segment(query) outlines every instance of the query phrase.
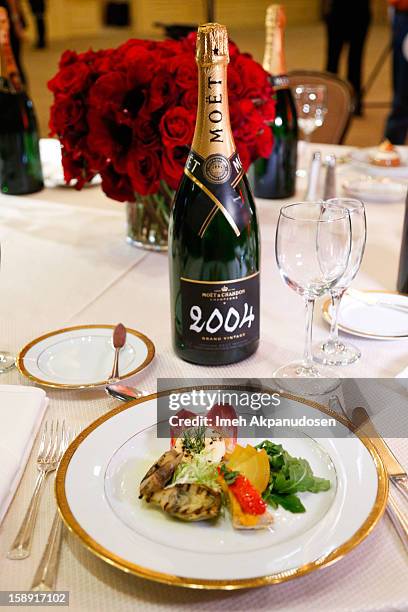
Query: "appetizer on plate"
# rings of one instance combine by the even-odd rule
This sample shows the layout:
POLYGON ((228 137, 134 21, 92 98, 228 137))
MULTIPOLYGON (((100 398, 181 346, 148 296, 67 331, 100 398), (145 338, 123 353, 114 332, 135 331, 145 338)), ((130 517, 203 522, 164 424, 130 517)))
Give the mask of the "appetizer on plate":
POLYGON ((398 167, 401 163, 401 158, 397 150, 393 144, 388 140, 386 140, 380 144, 374 154, 370 156, 370 163, 377 166, 388 167, 398 167))
POLYGON ((165 513, 179 520, 190 521, 214 520, 227 510, 235 529, 266 529, 273 523, 273 510, 280 506, 291 512, 306 512, 298 493, 327 491, 330 487, 330 480, 315 477, 309 464, 305 459, 292 457, 281 445, 265 440, 256 446, 248 444, 244 447, 226 438, 215 428, 202 428, 184 430, 180 436, 171 438, 171 449, 162 454, 148 471, 140 483, 139 498, 160 508, 165 513))

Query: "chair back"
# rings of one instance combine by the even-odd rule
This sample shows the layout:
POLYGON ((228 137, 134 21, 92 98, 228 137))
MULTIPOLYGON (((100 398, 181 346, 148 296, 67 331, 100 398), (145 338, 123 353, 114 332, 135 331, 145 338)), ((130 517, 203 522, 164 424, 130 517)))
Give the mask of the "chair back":
POLYGON ((311 135, 312 142, 332 144, 340 144, 344 141, 351 119, 354 108, 352 87, 348 82, 330 73, 326 72, 303 70, 296 70, 289 73, 289 80, 292 90, 298 85, 326 85, 327 89, 327 111, 323 125, 314 131, 311 135))

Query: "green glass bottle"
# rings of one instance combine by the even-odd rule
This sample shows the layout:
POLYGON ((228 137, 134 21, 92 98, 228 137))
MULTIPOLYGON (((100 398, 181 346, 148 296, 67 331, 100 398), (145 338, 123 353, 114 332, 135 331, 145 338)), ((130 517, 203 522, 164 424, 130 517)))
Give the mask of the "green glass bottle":
POLYGON ((263 67, 270 75, 271 82, 274 88, 275 108, 275 117, 270 127, 272 131, 274 143, 270 156, 266 158, 260 158, 252 165, 249 173, 255 196, 260 198, 275 199, 287 198, 294 195, 296 185, 297 151, 298 132, 296 108, 286 72, 286 67, 284 47, 284 30, 286 19, 283 5, 273 4, 268 7, 266 15, 266 37, 263 67))
POLYGON ((32 101, 25 92, 10 44, 8 15, 4 7, 0 7, 0 190, 2 194, 18 195, 27 194, 39 191, 43 188, 43 181, 39 149, 39 141, 36 117, 32 101))
POLYGON ((195 131, 192 146, 175 199, 169 229, 169 250, 173 343, 176 354, 186 361, 203 365, 218 365, 238 362, 255 352, 259 343, 259 238, 257 217, 253 198, 235 146, 230 123, 227 88, 228 38, 225 26, 217 24, 206 24, 198 28, 197 47, 197 59, 199 74, 199 97, 195 131))

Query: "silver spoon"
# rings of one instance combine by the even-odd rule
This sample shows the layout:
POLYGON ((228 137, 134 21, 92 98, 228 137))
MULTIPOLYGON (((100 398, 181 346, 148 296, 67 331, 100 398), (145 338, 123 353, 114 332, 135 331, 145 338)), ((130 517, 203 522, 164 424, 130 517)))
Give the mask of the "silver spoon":
POLYGON ((121 401, 127 402, 135 399, 139 399, 149 394, 146 391, 116 383, 114 383, 106 386, 105 390, 107 394, 121 401))
POLYGON ((120 323, 114 328, 113 335, 113 345, 115 350, 113 367, 112 372, 108 380, 108 383, 111 384, 119 380, 119 353, 121 349, 125 345, 126 341, 126 328, 120 323))

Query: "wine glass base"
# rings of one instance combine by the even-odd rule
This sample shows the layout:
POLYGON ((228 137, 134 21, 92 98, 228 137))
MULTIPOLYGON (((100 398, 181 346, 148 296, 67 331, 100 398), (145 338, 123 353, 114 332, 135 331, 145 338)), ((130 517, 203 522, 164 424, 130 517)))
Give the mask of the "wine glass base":
POLYGON ((14 356, 7 352, 1 351, 0 354, 0 373, 3 373, 15 367, 15 360, 14 356))
POLYGON ((314 346, 313 355, 314 361, 318 363, 331 366, 348 365, 356 362, 361 356, 361 351, 352 344, 340 342, 335 343, 330 341, 314 346))
POLYGON ((290 363, 277 369, 272 376, 276 379, 280 379, 280 385, 284 390, 305 395, 316 395, 325 394, 338 388, 340 384, 340 379, 333 370, 324 366, 306 365, 304 361, 299 360, 290 363))

